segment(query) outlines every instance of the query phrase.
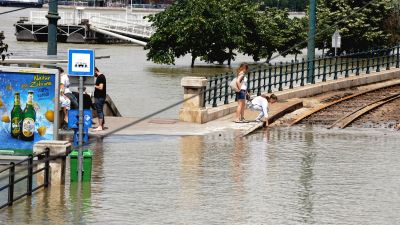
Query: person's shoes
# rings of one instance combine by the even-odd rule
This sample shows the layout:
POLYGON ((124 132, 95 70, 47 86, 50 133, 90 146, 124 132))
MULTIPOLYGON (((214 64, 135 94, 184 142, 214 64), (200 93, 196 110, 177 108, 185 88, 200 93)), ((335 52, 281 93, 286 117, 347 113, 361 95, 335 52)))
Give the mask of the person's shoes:
POLYGON ((235 120, 237 121, 233 121, 236 123, 243 123, 242 120, 235 120))
POLYGON ((103 130, 101 126, 98 127, 92 130, 95 131, 102 131, 103 130))
POLYGON ((248 123, 250 122, 244 119, 242 119, 241 122, 244 123, 248 123))

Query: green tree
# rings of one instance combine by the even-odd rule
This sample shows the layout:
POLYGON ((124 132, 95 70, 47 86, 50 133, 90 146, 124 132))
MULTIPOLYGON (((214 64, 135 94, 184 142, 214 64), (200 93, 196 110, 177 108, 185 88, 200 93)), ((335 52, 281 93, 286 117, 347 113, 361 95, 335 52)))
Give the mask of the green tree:
POLYGON ((400 44, 400 2, 396 0, 392 0, 393 9, 387 18, 384 24, 385 30, 390 34, 389 41, 391 45, 395 45, 400 44))
POLYGON ((203 60, 212 63, 216 61, 220 64, 227 60, 229 65, 231 64, 231 60, 235 58, 234 50, 239 48, 239 47, 245 40, 245 33, 250 31, 251 27, 246 26, 249 20, 253 20, 253 18, 257 16, 259 5, 247 0, 225 0, 220 2, 213 15, 217 15, 211 22, 212 35, 208 35, 210 45, 209 50, 205 56, 203 56, 203 60))
POLYGON ((350 51, 363 50, 375 47, 385 47, 389 45, 390 34, 384 29, 384 22, 388 14, 393 10, 393 6, 390 4, 390 0, 370 1, 372 0, 333 0, 327 1, 323 0, 319 0, 317 7, 317 26, 316 47, 321 49, 324 45, 324 41, 330 43, 332 34, 337 30, 340 32, 342 39, 341 47, 340 51, 350 51))
POLYGON ((284 55, 300 53, 301 46, 285 51, 299 41, 305 39, 304 19, 290 19, 287 10, 272 8, 260 12, 260 5, 253 0, 178 0, 172 6, 156 15, 148 16, 156 30, 145 47, 149 51, 147 55, 148 60, 162 64, 174 64, 175 59, 188 54, 192 57, 191 64, 193 68, 196 58, 211 63, 217 63, 221 64, 228 60, 228 66, 235 57, 235 50, 253 57, 256 62, 264 58, 268 62, 274 52, 279 51, 284 55))
POLYGON ((164 11, 154 15, 149 16, 149 20, 156 29, 156 33, 152 36, 145 48, 150 51, 147 55, 148 59, 157 63, 174 64, 175 59, 190 53, 192 57, 191 64, 192 68, 197 57, 208 62, 215 62, 222 63, 228 59, 228 65, 235 55, 233 51, 243 42, 244 34, 247 29, 243 21, 256 16, 258 7, 257 3, 247 0, 224 0, 220 1, 216 0, 179 0, 164 11))
POLYGON ((280 44, 277 50, 284 57, 290 54, 295 55, 295 59, 297 60, 297 55, 301 53, 301 50, 305 48, 308 44, 303 40, 307 40, 307 28, 308 26, 306 17, 298 18, 294 18, 290 19, 286 11, 285 16, 286 19, 283 20, 282 27, 280 27, 280 32, 278 33, 280 36, 280 44))
POLYGON ((300 41, 305 39, 306 33, 305 25, 306 23, 305 19, 294 18, 290 20, 288 10, 282 10, 275 8, 271 8, 259 13, 258 17, 256 17, 246 25, 251 28, 246 34, 246 41, 240 46, 239 50, 243 53, 253 57, 253 61, 259 61, 264 58, 268 62, 269 62, 273 54, 278 51, 284 56, 291 54, 298 54, 305 45, 294 46, 300 41))
MULTIPOLYGON (((205 4, 205 1, 201 0, 178 0, 169 8, 157 14, 149 16, 149 20, 157 30, 150 39, 145 48, 149 50, 147 57, 156 63, 165 64, 174 64, 176 58, 178 58, 187 54, 191 54, 192 58, 192 67, 196 58, 205 54, 206 52, 207 40, 204 39, 205 34, 210 33, 209 26, 207 19, 210 13, 210 8, 212 8, 213 4, 205 4)), ((209 1, 212 3, 216 1, 209 1)))

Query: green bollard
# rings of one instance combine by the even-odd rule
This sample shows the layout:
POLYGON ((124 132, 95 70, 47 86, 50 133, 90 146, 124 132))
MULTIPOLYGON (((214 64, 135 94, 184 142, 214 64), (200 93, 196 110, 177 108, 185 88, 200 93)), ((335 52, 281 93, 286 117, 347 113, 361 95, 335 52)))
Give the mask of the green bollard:
MULTIPOLYGON (((83 157, 83 165, 82 178, 82 182, 90 182, 91 180, 92 160, 92 158, 93 152, 89 149, 82 151, 83 157)), ((70 153, 70 178, 71 182, 78 182, 78 157, 79 151, 75 150, 70 153)))
POLYGON ((91 180, 92 161, 92 156, 93 154, 91 150, 88 149, 83 151, 83 168, 82 181, 85 182, 90 182, 91 180))

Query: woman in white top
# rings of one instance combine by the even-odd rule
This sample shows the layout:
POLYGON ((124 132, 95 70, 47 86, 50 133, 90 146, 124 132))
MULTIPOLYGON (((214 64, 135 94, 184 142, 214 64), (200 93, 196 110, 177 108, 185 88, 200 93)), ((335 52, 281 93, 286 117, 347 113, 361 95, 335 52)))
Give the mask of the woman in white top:
POLYGON ((70 87, 70 83, 68 75, 64 73, 64 71, 60 66, 58 69, 60 77, 60 84, 61 84, 60 88, 64 90, 64 95, 70 100, 70 104, 72 109, 78 109, 79 107, 77 99, 69 88, 70 87))
POLYGON ((249 122, 244 119, 244 116, 245 104, 247 93, 247 79, 246 74, 248 70, 248 65, 244 63, 243 62, 237 70, 237 75, 236 84, 238 88, 239 86, 240 91, 236 93, 237 100, 238 102, 238 106, 236 112, 236 118, 235 122, 238 123, 244 123, 249 122))

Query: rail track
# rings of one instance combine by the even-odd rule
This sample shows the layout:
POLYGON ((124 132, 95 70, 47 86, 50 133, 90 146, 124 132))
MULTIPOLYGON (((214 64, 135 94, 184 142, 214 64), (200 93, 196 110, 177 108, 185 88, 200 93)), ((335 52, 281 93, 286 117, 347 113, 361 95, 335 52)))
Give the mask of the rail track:
POLYGON ((309 124, 326 126, 328 128, 345 128, 353 123, 359 127, 375 127, 392 128, 400 126, 400 84, 393 84, 395 85, 377 88, 347 96, 329 103, 327 103, 301 116, 291 123, 291 125, 300 124, 309 124))

